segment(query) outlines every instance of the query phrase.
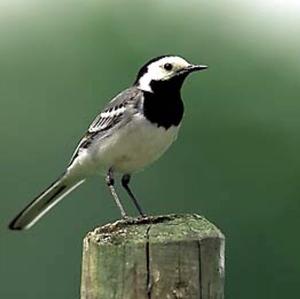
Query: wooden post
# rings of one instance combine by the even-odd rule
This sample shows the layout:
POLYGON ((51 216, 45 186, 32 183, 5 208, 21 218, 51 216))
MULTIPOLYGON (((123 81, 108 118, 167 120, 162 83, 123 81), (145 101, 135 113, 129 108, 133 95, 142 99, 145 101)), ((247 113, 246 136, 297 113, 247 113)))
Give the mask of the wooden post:
POLYGON ((122 220, 97 228, 92 232, 88 233, 84 240, 82 270, 81 299, 205 299, 224 299, 224 237, 218 229, 204 218, 197 215, 169 215, 165 216, 150 217, 143 219, 134 219, 122 220))

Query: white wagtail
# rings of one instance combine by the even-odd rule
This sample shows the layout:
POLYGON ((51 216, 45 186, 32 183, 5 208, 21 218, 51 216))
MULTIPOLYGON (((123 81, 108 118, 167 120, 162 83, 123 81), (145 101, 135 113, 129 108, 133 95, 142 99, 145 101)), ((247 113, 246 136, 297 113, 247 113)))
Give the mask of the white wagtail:
POLYGON ((176 138, 181 122, 184 109, 180 91, 183 83, 188 74, 206 69, 205 65, 195 65, 178 56, 166 55, 152 59, 141 68, 133 85, 116 96, 109 103, 91 124, 87 132, 79 143, 64 174, 22 210, 10 224, 9 228, 16 230, 28 229, 32 226, 55 205, 68 194, 80 185, 91 175, 100 174, 106 175, 106 182, 115 201, 120 210, 122 217, 126 217, 127 215, 119 199, 114 187, 114 173, 122 174, 122 185, 129 195, 141 216, 145 215, 129 186, 131 175, 156 160, 166 151, 176 138))

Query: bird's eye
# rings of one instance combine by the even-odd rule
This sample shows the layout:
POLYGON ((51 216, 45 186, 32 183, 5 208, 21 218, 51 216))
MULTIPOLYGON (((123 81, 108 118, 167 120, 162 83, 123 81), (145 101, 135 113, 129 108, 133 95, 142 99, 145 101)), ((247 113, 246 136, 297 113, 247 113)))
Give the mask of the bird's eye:
POLYGON ((164 69, 168 71, 171 71, 173 67, 174 66, 170 63, 166 63, 165 65, 164 63, 164 69))

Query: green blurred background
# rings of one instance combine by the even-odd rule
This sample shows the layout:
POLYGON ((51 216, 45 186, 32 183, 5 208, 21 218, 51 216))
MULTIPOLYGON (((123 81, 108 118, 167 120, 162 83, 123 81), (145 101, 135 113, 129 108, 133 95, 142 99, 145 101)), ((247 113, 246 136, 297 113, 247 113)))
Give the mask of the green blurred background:
MULTIPOLYGON (((191 76, 184 85, 183 94, 186 105, 185 119, 177 142, 160 161, 135 177, 133 186, 145 209, 152 214, 195 212, 204 215, 219 226, 227 236, 226 257, 226 298, 297 298, 300 286, 300 241, 298 237, 300 218, 299 182, 300 176, 300 99, 299 95, 300 59, 300 4, 294 0, 212 1, 128 1, 64 0, 58 1, 0 0, 0 133, 2 137, 0 162, 1 168, 0 235, 0 298, 71 298, 79 298, 81 243, 85 233, 96 226, 116 219, 119 214, 105 187, 102 179, 94 178, 81 187, 31 230, 24 233, 11 232, 6 229, 7 224, 18 211, 63 171, 77 142, 96 114, 111 97, 132 83, 139 67, 149 58, 166 53, 180 54, 195 63, 209 64, 209 71, 191 76)), ((120 191, 129 209, 133 211, 127 196, 120 191)))

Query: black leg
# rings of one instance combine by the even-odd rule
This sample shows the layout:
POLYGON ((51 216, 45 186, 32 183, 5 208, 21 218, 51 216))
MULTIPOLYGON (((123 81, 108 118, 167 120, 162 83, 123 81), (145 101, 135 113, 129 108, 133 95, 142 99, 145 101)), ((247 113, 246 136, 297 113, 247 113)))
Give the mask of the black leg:
POLYGON ((135 206, 139 212, 142 217, 146 217, 146 215, 143 211, 137 200, 131 190, 129 186, 129 184, 131 176, 128 174, 127 174, 122 177, 122 185, 129 195, 133 202, 135 206))
POLYGON ((120 211, 123 218, 126 218, 127 216, 127 215, 124 208, 121 203, 115 190, 114 185, 113 171, 112 168, 110 168, 107 174, 106 179, 106 183, 109 188, 114 200, 118 207, 120 211))

